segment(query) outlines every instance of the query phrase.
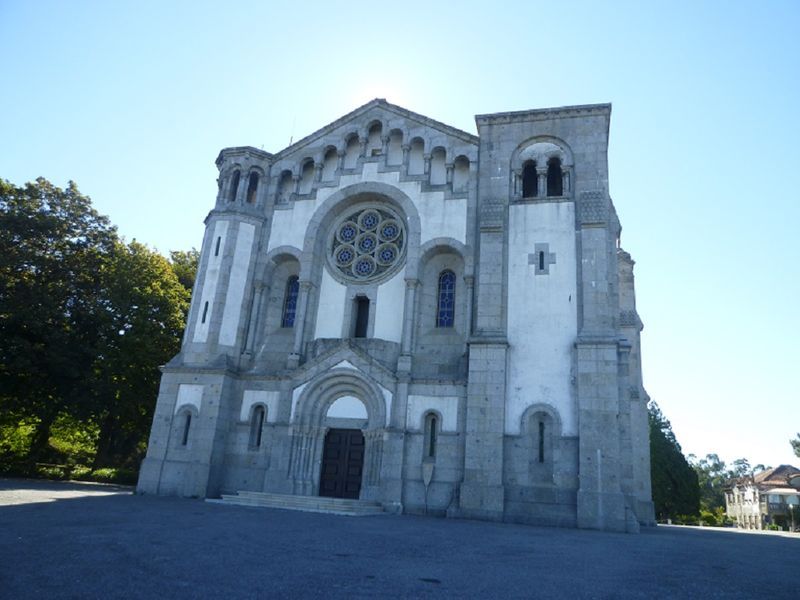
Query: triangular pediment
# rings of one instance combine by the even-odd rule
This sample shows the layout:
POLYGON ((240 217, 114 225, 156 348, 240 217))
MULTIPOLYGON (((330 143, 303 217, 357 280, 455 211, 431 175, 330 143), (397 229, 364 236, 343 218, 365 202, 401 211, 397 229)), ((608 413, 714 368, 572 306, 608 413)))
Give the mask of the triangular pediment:
POLYGON ((298 154, 310 154, 312 149, 316 149, 320 144, 327 143, 330 137, 338 134, 346 135, 357 126, 361 126, 365 120, 378 120, 388 125, 387 130, 397 127, 400 122, 404 123, 404 129, 411 131, 420 127, 433 130, 447 137, 459 142, 477 146, 479 141, 477 136, 428 117, 393 104, 379 98, 371 101, 321 128, 287 147, 270 156, 272 160, 277 161, 298 154))
POLYGON ((309 360, 293 373, 292 380, 295 388, 304 384, 316 378, 321 374, 336 369, 352 370, 369 379, 373 380, 387 390, 393 389, 397 381, 395 374, 358 347, 352 345, 345 339, 337 346, 315 358, 309 360))

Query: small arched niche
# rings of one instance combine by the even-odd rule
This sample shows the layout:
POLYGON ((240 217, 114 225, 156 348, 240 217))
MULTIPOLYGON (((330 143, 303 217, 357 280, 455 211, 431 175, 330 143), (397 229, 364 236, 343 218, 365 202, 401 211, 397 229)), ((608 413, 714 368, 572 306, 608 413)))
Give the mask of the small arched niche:
POLYGON ((403 158, 403 135, 402 131, 398 129, 395 129, 390 132, 387 154, 387 165, 398 166, 402 164, 403 158))
POLYGON ((466 192, 468 188, 470 163, 468 157, 461 155, 455 159, 454 163, 453 180, 452 184, 454 193, 466 192))
POLYGON ((348 138, 346 144, 343 168, 348 169, 352 169, 356 168, 359 155, 359 140, 358 135, 354 134, 348 138))
POLYGON ((368 130, 366 154, 367 157, 378 156, 382 153, 383 148, 382 131, 382 124, 379 122, 373 122, 370 126, 368 130))
POLYGON ((335 148, 331 147, 326 150, 324 157, 322 173, 321 177, 322 181, 328 182, 334 180, 338 164, 338 154, 335 148))
POLYGON ((315 169, 315 164, 313 160, 309 159, 304 163, 301 171, 301 175, 299 183, 298 194, 305 195, 311 193, 313 184, 315 169))
POLYGON ((447 181, 446 158, 446 153, 445 149, 441 147, 436 147, 431 154, 430 179, 430 185, 445 185, 447 181))
POLYGON ((424 174, 424 142, 422 139, 417 137, 412 140, 410 146, 408 169, 408 175, 420 175, 424 174))

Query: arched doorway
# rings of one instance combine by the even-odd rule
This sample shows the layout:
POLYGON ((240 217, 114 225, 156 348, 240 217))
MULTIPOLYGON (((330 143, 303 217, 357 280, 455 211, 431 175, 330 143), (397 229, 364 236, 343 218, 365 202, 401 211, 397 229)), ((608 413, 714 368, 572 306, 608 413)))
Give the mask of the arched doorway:
POLYGON ((323 453, 319 492, 319 496, 342 498, 358 499, 360 494, 363 473, 365 442, 363 433, 357 429, 330 429, 326 434, 323 453))
POLYGON ((365 440, 361 427, 366 424, 367 412, 364 402, 353 396, 346 395, 338 398, 328 407, 325 418, 325 423, 329 428, 325 436, 320 476, 319 495, 329 497, 358 499, 360 494, 364 467, 365 440))

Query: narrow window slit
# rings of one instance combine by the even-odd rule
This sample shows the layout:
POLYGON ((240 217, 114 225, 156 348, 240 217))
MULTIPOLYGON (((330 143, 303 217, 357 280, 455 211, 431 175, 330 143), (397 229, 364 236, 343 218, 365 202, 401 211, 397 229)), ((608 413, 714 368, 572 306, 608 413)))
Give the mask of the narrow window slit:
POLYGON ((209 304, 207 300, 204 305, 201 321, 202 325, 203 324, 207 321, 206 320, 209 304))

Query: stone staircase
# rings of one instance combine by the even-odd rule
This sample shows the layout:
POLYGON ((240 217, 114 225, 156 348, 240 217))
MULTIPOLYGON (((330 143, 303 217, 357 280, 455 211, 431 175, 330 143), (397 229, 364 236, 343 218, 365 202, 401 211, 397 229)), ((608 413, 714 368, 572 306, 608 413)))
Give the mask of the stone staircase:
POLYGON ((207 502, 229 505, 235 505, 257 507, 263 507, 352 516, 365 516, 385 514, 382 506, 378 503, 360 500, 322 497, 291 495, 244 491, 240 491, 235 494, 223 494, 221 499, 206 499, 207 502))

